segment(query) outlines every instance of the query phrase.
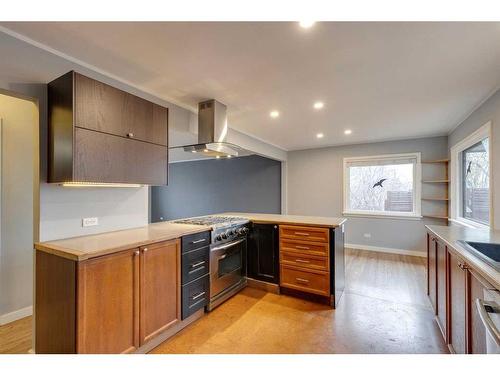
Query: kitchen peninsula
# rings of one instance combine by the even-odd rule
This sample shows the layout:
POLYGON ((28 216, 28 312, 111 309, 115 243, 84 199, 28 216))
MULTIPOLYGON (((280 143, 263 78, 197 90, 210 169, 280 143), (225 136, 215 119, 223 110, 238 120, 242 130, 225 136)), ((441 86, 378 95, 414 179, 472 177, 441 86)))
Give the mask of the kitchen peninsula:
MULTIPOLYGON (((208 268, 215 266, 208 259, 217 226, 182 224, 171 222, 161 222, 138 228, 35 244, 36 254, 35 349, 36 353, 118 353, 147 352, 204 314, 204 307, 209 304, 208 268)), ((335 307, 339 302, 344 286, 344 219, 307 216, 228 213, 215 216, 222 220, 229 217, 247 220, 239 232, 248 238, 243 264, 248 264, 249 276, 256 281, 276 285, 277 291, 307 298, 315 297, 335 307), (270 283, 266 268, 279 270, 270 283)))

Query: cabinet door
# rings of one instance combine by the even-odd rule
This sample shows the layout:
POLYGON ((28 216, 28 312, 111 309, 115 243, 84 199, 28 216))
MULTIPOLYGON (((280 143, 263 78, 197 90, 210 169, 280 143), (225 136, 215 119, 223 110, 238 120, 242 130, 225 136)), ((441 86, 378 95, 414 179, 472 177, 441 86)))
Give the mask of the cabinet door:
POLYGON ((469 270, 470 276, 469 275, 470 287, 470 321, 469 325, 470 333, 470 345, 471 353, 476 354, 486 354, 487 352, 486 348, 487 334, 486 329, 480 318, 476 305, 476 300, 479 299, 484 300, 484 293, 485 289, 492 289, 492 286, 487 283, 482 277, 469 270))
POLYGON ((140 309, 140 339, 141 345, 173 326, 181 320, 181 282, 180 275, 181 271, 180 256, 180 240, 174 240, 160 243, 141 248, 140 277, 140 294, 141 298, 140 309))
POLYGON ((75 128, 74 181, 83 182, 128 183, 135 183, 151 185, 167 185, 167 147, 129 139, 85 129, 75 128))
POLYGON ((466 327, 467 317, 467 295, 466 291, 467 287, 467 273, 464 268, 464 262, 458 257, 449 252, 449 287, 450 293, 449 300, 450 312, 449 316, 450 320, 449 327, 449 345, 455 353, 463 354, 468 352, 467 347, 466 327))
POLYGON ((167 146, 168 128, 168 109, 93 79, 75 73, 75 126, 124 137, 129 137, 140 140, 167 146))
POLYGON ((77 353, 126 353, 136 350, 139 344, 139 249, 134 249, 81 262, 78 264, 77 323, 77 353))
POLYGON ((250 234, 248 244, 248 276, 255 279, 275 284, 279 284, 279 234, 277 225, 267 224, 254 224, 253 229, 250 234))
POLYGON ((427 269, 428 285, 428 292, 429 298, 433 308, 434 313, 437 315, 437 267, 436 244, 436 239, 428 234, 428 265, 427 269))
POLYGON ((442 242, 436 241, 436 251, 437 273, 436 272, 437 280, 437 296, 436 300, 437 304, 437 320, 444 338, 445 342, 448 342, 447 337, 447 270, 447 248, 442 242))

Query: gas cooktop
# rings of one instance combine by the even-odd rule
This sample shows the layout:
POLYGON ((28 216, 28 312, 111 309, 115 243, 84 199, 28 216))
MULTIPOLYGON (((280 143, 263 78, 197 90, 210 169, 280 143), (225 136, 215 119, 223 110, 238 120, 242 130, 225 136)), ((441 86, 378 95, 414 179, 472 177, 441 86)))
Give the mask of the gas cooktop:
POLYGON ((212 226, 214 229, 219 228, 228 227, 236 225, 240 225, 245 224, 249 222, 249 220, 243 217, 231 216, 207 215, 209 216, 204 216, 185 219, 175 220, 174 223, 187 224, 212 226))

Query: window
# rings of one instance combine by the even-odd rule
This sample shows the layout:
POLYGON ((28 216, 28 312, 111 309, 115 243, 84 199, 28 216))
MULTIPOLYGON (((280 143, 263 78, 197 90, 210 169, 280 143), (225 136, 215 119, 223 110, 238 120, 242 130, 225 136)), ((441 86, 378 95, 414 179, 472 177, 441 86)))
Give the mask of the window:
POLYGON ((470 226, 477 227, 490 226, 490 124, 488 123, 456 145, 451 149, 452 163, 451 169, 452 173, 451 184, 452 182, 452 220, 470 226))
POLYGON ((410 217, 420 217, 420 153, 412 153, 404 154, 349 158, 344 158, 344 214, 350 215, 364 215, 410 217))

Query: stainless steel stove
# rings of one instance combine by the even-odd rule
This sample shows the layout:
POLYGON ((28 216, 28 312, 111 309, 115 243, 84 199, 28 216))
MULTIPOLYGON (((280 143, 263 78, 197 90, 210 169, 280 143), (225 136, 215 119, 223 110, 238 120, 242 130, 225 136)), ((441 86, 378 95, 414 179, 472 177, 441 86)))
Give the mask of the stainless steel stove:
POLYGON ((249 220, 245 218, 233 216, 212 216, 204 216, 174 221, 175 223, 212 226, 210 250, 210 300, 207 310, 211 310, 235 294, 247 285, 246 268, 247 235, 249 231, 249 220))

